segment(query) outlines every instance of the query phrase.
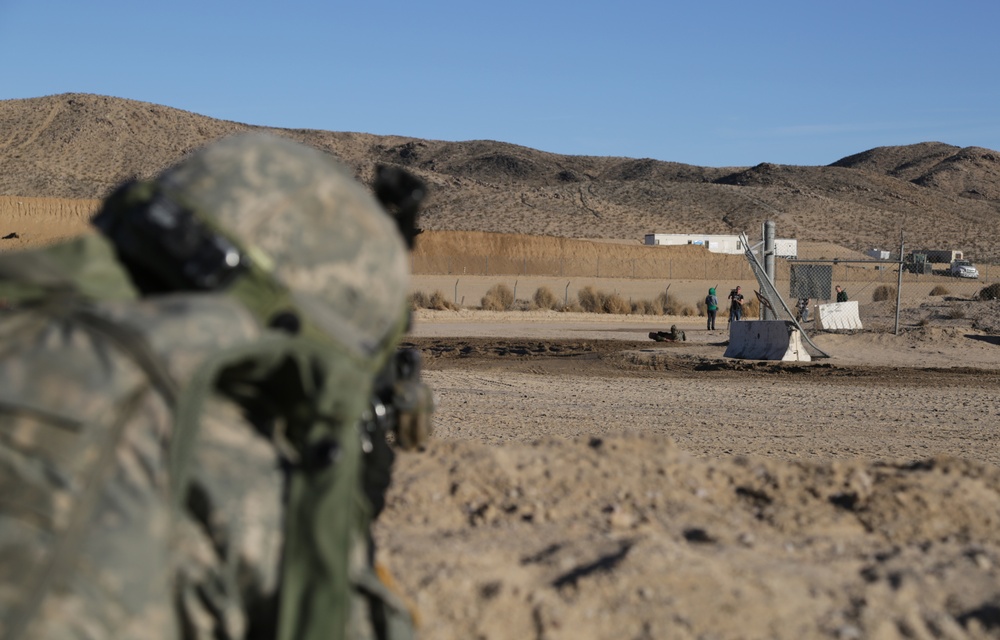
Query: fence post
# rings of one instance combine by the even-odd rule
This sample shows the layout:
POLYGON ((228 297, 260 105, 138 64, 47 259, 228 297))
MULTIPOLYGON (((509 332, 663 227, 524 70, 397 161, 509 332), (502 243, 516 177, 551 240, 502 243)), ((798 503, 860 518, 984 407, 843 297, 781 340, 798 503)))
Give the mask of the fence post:
POLYGON ((568 281, 565 289, 564 300, 564 306, 568 306, 568 288, 570 285, 570 281, 568 281))
POLYGON ((458 289, 459 279, 457 279, 455 284, 454 295, 455 304, 457 305, 458 303, 458 289))
POLYGON ((897 280, 897 290, 896 303, 895 318, 894 335, 899 335, 899 318, 903 271, 904 249, 903 233, 901 230, 900 237, 900 247, 897 280))

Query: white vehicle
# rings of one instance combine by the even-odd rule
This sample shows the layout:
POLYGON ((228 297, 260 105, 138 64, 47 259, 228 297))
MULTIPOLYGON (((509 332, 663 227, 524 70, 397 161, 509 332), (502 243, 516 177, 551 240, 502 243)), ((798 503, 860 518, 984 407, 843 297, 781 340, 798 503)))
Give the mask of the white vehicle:
POLYGON ((958 259, 951 262, 949 273, 954 277, 977 279, 979 278, 979 272, 968 260, 958 259))

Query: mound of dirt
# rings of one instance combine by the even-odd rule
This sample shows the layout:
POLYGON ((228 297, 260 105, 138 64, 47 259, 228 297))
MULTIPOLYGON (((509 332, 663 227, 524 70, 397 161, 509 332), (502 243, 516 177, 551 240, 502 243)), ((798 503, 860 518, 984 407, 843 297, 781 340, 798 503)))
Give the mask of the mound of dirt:
POLYGON ((994 637, 1000 626, 996 605, 1000 598, 1000 472, 997 468, 942 456, 917 463, 785 463, 753 457, 717 460, 692 458, 667 439, 647 437, 585 438, 575 440, 553 439, 497 447, 468 442, 437 442, 427 454, 405 457, 396 476, 379 539, 403 585, 425 616, 424 636, 441 639, 487 637, 497 640, 529 638, 809 638, 994 637))

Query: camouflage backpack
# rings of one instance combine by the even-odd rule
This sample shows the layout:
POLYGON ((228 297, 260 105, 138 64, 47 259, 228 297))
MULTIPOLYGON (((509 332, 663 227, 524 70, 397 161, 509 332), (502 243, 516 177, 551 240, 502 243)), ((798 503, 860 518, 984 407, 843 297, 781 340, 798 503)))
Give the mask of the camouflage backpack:
MULTIPOLYGON (((16 638, 411 638, 413 625, 405 606, 379 580, 373 566, 369 528, 392 458, 370 425, 377 373, 387 367, 403 324, 397 323, 375 354, 361 353, 347 340, 328 339, 329 313, 315 326, 292 331, 275 320, 288 305, 323 315, 322 304, 293 298, 278 279, 256 267, 247 269, 225 293, 137 291, 134 268, 123 268, 121 246, 95 234, 39 251, 0 256, 0 293, 9 307, 0 313, 0 467, 6 495, 0 513, 0 636, 16 638)), ((241 153, 268 148, 274 141, 259 138, 229 146, 241 153)), ((134 188, 120 197, 159 197, 134 188)), ((279 141, 279 152, 303 154, 279 141)))

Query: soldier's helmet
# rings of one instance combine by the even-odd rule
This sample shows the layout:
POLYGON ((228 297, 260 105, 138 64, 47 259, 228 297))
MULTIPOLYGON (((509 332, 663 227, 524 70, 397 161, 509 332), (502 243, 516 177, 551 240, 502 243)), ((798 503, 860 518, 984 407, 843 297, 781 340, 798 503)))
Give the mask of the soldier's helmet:
POLYGON ((409 273, 406 247, 395 223, 370 192, 330 155, 286 138, 258 133, 232 136, 199 149, 160 175, 157 182, 161 189, 180 198, 234 240, 253 262, 271 273, 275 279, 289 289, 297 307, 323 331, 347 346, 360 347, 370 355, 384 347, 383 341, 399 327, 406 315, 409 273))

